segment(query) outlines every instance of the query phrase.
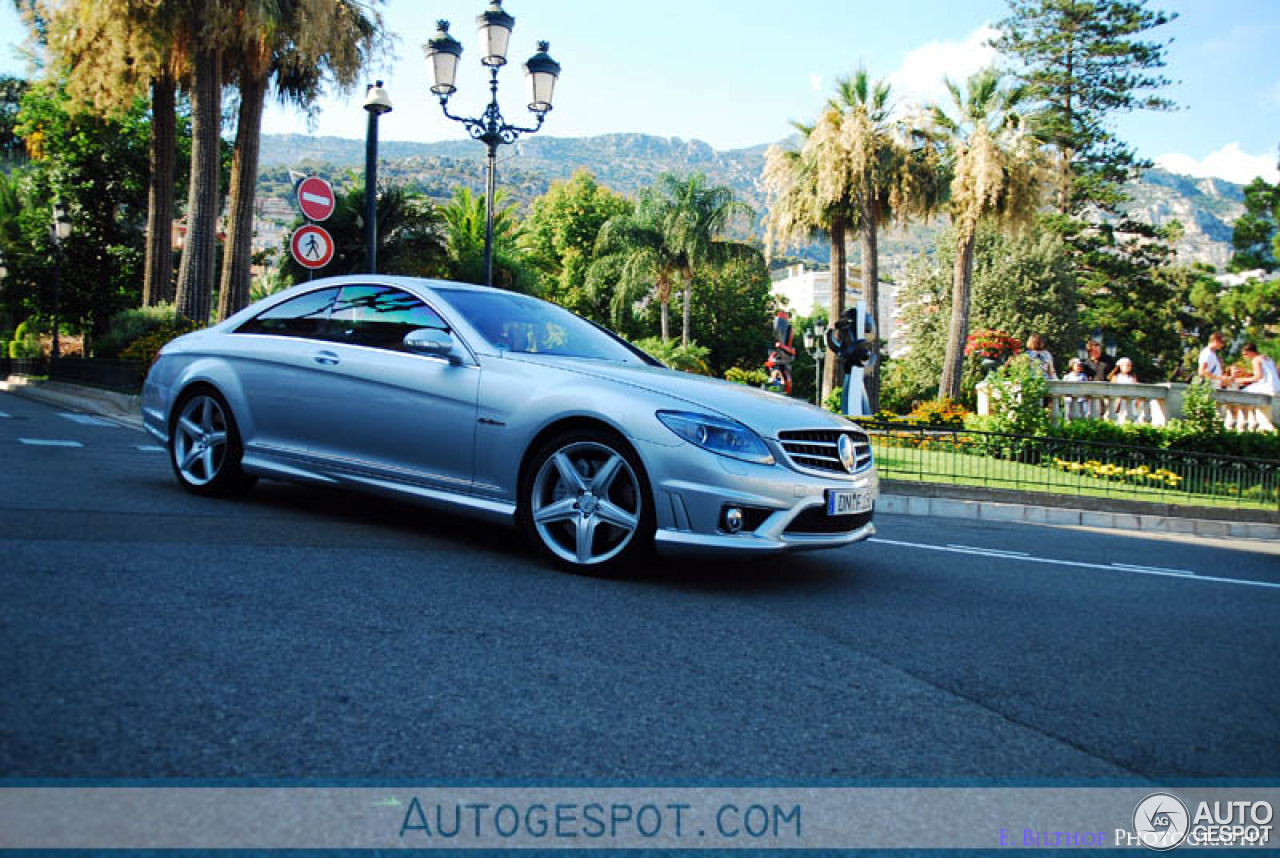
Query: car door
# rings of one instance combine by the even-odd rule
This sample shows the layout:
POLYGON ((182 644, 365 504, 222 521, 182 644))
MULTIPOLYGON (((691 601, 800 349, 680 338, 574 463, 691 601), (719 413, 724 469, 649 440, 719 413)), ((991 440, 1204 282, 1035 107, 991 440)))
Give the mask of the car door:
POLYGON ((479 367, 469 359, 460 362, 408 352, 403 345, 404 334, 420 328, 448 329, 447 323, 421 299, 399 288, 381 285, 346 285, 331 308, 324 343, 317 343, 312 358, 315 369, 296 393, 299 416, 304 421, 309 454, 335 472, 456 490, 468 488, 472 483, 479 367))
POLYGON ((248 414, 239 416, 247 450, 274 453, 305 454, 304 426, 296 406, 297 391, 306 384, 306 376, 313 370, 313 356, 327 330, 329 308, 340 292, 339 287, 327 287, 304 293, 269 308, 238 327, 235 332, 233 351, 228 356, 234 364, 248 414))

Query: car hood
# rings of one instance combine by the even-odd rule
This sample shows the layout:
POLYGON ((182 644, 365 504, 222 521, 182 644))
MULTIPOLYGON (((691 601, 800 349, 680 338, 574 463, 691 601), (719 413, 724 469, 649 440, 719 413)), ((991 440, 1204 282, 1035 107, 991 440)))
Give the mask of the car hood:
MULTIPOLYGON (((682 400, 691 411, 711 411, 743 423, 759 434, 776 439, 778 431, 799 429, 850 428, 850 423, 843 418, 812 405, 771 392, 713 378, 647 365, 617 363, 559 356, 505 353, 503 358, 554 368, 584 376, 629 386, 672 400, 682 400)), ((658 403, 657 407, 674 407, 658 403)))

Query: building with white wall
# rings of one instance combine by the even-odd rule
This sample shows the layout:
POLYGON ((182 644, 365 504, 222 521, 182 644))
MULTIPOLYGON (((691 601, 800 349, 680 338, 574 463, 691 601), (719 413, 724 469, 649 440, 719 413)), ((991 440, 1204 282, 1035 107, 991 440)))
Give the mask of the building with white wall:
MULTIPOLYGON (((831 270, 808 269, 802 262, 773 272, 772 294, 782 300, 786 309, 794 315, 809 317, 817 308, 830 312, 831 282, 831 270)), ((888 340, 890 353, 894 355, 899 347, 897 340, 897 286, 881 280, 879 300, 880 306, 876 315, 881 339, 888 340)), ((845 306, 852 307, 862 298, 860 266, 847 264, 845 306)))

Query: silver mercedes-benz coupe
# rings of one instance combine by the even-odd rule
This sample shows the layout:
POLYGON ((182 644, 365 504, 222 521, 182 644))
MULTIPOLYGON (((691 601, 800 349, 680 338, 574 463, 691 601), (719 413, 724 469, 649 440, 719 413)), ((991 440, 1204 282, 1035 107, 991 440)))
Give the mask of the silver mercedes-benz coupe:
POLYGON ((425 279, 367 275, 322 279, 271 296, 213 327, 180 337, 165 346, 149 372, 142 395, 145 428, 167 446, 174 474, 183 487, 200 495, 225 496, 247 491, 259 477, 366 490, 519 525, 550 560, 574 571, 609 572, 656 548, 663 553, 707 551, 752 554, 843 546, 870 537, 878 486, 868 436, 847 420, 780 395, 672 370, 596 325, 548 302, 496 289, 425 279))

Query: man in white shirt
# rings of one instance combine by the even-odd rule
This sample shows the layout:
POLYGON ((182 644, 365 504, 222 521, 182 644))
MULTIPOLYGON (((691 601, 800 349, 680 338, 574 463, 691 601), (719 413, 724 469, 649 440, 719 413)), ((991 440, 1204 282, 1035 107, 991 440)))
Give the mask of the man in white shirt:
POLYGON ((1216 332, 1210 335, 1209 344, 1199 353, 1198 364, 1198 376, 1208 379, 1216 387, 1223 387, 1223 372, 1222 365, 1217 353, 1226 344, 1223 336, 1216 332))

